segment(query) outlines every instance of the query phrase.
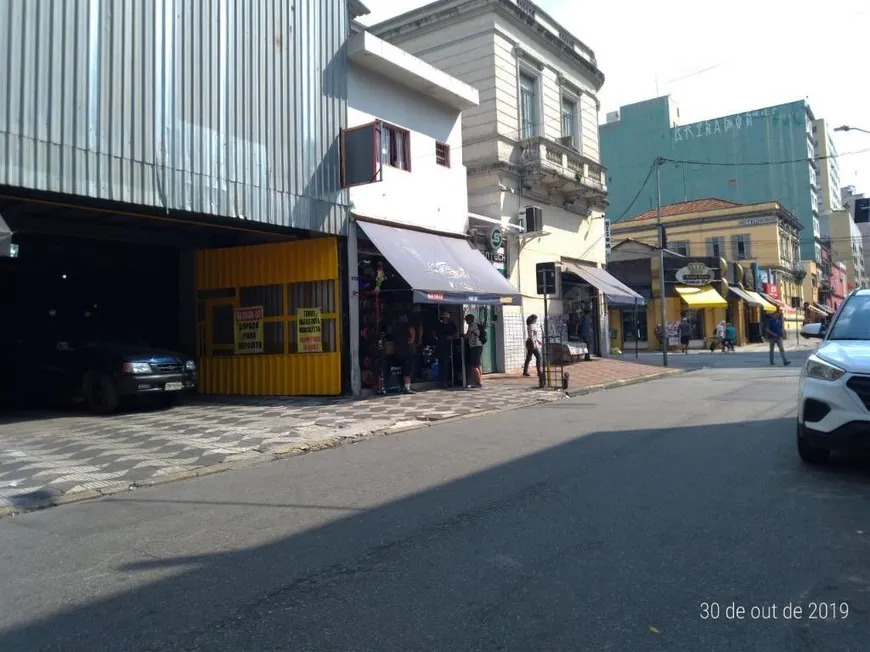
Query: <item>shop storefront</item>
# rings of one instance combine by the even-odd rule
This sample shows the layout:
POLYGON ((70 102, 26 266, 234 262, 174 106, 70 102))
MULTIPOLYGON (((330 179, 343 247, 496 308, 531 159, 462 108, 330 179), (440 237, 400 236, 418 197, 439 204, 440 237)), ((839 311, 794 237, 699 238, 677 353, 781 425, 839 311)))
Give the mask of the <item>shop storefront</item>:
POLYGON ((745 294, 749 297, 749 301, 744 305, 742 324, 748 343, 759 343, 764 341, 764 326, 767 315, 776 311, 776 306, 767 301, 759 292, 762 288, 758 283, 757 275, 752 267, 744 267, 737 265, 739 269, 737 282, 745 294))
POLYGON ((492 343, 492 307, 521 306, 521 298, 518 292, 487 258, 462 235, 442 233, 424 229, 402 228, 391 223, 358 218, 358 290, 360 333, 360 365, 363 389, 374 391, 389 391, 401 388, 403 374, 410 371, 412 384, 436 382, 460 387, 466 380, 466 350, 461 339, 467 313, 474 314, 485 335, 484 349, 492 343), (405 319, 413 326, 416 342, 413 348, 414 365, 410 369, 402 364, 404 344, 395 342, 394 333, 403 332, 405 319))
MULTIPOLYGON (((487 333, 487 341, 484 345, 481 357, 481 366, 483 374, 489 374, 504 370, 503 364, 498 354, 504 343, 503 314, 501 305, 464 305, 464 312, 474 314, 476 322, 486 325, 487 333)), ((469 231, 469 238, 481 254, 502 277, 509 278, 505 233, 501 226, 487 222, 483 222, 478 218, 471 218, 473 225, 469 231)))
MULTIPOLYGON (((690 331, 690 347, 703 347, 719 322, 726 319, 728 304, 723 295, 716 287, 727 287, 723 275, 720 258, 700 258, 699 259, 667 260, 665 265, 667 333, 669 346, 677 346, 680 342, 680 324, 684 321, 688 324, 690 331)), ((652 341, 653 347, 658 348, 658 341, 652 341)))
POLYGON ((195 276, 198 366, 201 393, 227 395, 340 395, 342 388, 338 241, 334 236, 297 241, 196 251, 195 276))
MULTIPOLYGON (((563 262, 562 282, 564 307, 567 314, 564 331, 566 340, 569 346, 579 346, 584 354, 587 344, 581 335, 581 326, 584 314, 589 321, 592 331, 588 352, 592 355, 600 356, 604 353, 601 349, 603 339, 599 330, 599 324, 612 322, 612 315, 606 322, 600 318, 602 309, 630 309, 636 320, 636 313, 641 310, 645 311, 646 300, 642 295, 629 287, 604 269, 573 262, 563 262)), ((612 341, 609 333, 607 338, 612 341)))

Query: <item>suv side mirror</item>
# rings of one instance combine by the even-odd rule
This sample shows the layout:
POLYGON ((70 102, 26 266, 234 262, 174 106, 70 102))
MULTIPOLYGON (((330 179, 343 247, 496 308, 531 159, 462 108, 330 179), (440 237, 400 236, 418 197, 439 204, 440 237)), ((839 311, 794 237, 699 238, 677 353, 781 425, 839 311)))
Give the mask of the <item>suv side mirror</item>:
POLYGON ((823 338, 825 334, 825 329, 823 323, 813 323, 807 324, 802 327, 800 332, 802 337, 806 339, 814 338, 819 339, 823 338))

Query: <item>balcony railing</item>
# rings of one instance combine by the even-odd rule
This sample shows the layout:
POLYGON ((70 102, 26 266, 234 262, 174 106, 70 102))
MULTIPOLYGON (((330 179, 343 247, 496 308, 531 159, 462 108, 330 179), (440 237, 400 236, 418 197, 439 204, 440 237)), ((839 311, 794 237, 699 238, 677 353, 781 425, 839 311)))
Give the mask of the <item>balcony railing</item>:
POLYGON ((555 187, 558 191, 590 200, 604 200, 607 194, 606 179, 606 168, 572 148, 541 137, 537 137, 521 142, 522 166, 525 174, 540 181, 542 185, 555 187))

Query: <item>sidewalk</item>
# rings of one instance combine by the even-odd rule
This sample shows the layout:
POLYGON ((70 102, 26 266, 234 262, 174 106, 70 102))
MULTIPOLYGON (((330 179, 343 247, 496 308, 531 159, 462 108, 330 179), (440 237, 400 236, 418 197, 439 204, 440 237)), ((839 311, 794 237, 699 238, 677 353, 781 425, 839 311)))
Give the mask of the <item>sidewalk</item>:
MULTIPOLYGON (((102 417, 80 413, 40 412, 0 414, 0 515, 72 502, 236 468, 444 422, 559 400, 567 392, 538 390, 536 380, 515 374, 487 376, 482 390, 433 390, 415 394, 361 399, 325 398, 265 398, 201 399, 172 409, 131 412, 102 417)), ((653 370, 649 365, 596 359, 567 367, 572 376, 567 396, 659 377, 680 371, 653 370)))
MULTIPOLYGON (((612 358, 593 358, 588 361, 582 361, 565 365, 564 370, 569 376, 568 397, 594 391, 652 380, 670 375, 681 373, 685 370, 677 369, 665 370, 653 367, 644 361, 635 362, 616 357, 612 358)), ((498 374, 487 377, 498 382, 508 384, 516 384, 537 385, 537 378, 522 376, 521 372, 506 374, 498 374)))
MULTIPOLYGON (((809 351, 814 349, 819 345, 819 340, 814 340, 801 338, 797 339, 791 337, 783 341, 786 351, 809 351)), ((735 353, 769 353, 769 344, 766 342, 745 345, 736 347, 735 353)), ((634 358, 635 352, 633 348, 626 349, 621 354, 613 357, 622 360, 627 361, 634 358)), ((639 350, 639 359, 642 360, 646 357, 651 356, 661 356, 661 351, 651 351, 644 348, 639 350)), ((709 349, 701 348, 693 348, 688 351, 688 355, 710 355, 709 349)), ((670 349, 669 354, 683 356, 683 353, 674 349, 670 349)))

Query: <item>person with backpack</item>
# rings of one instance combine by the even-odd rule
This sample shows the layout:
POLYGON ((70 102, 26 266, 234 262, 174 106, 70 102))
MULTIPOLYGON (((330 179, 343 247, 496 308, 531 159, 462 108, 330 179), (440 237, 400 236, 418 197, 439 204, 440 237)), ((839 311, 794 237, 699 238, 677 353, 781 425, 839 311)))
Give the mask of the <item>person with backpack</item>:
POLYGON ((470 378, 468 380, 467 388, 482 388, 482 373, 481 364, 482 350, 487 338, 483 325, 477 324, 472 314, 467 314, 465 318, 466 325, 464 337, 467 348, 467 354, 466 365, 468 369, 470 378))

